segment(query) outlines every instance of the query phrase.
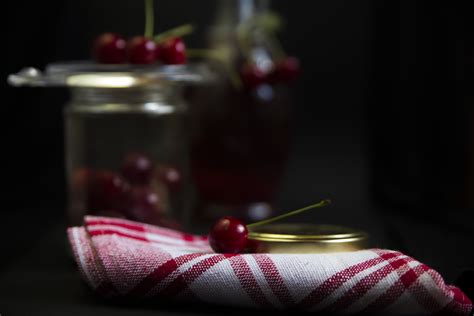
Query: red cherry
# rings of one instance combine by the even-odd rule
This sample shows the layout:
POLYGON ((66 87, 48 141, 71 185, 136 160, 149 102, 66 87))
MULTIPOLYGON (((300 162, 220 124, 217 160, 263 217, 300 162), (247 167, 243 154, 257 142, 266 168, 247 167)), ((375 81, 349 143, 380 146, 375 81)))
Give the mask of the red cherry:
POLYGON ((269 78, 270 83, 276 83, 280 82, 284 83, 288 83, 295 80, 298 76, 300 72, 300 63, 298 59, 294 57, 288 57, 276 63, 274 70, 270 73, 269 78))
POLYGON ((144 154, 138 153, 129 153, 125 158, 121 168, 121 173, 130 183, 135 184, 140 184, 144 185, 150 183, 153 173, 153 164, 150 158, 144 154))
POLYGON ((127 42, 127 46, 126 49, 128 62, 132 64, 150 64, 155 63, 156 59, 155 58, 156 45, 154 41, 145 37, 141 36, 135 36, 127 42))
POLYGON ((247 243, 247 239, 248 233, 247 227, 239 220, 233 217, 227 216, 219 219, 212 227, 209 233, 209 241, 210 245, 215 252, 220 253, 240 253, 245 247, 247 243))
POLYGON ((180 172, 175 168, 171 166, 167 165, 159 165, 156 170, 155 172, 157 180, 165 184, 171 192, 179 192, 181 188, 182 184, 182 176, 180 172))
POLYGON ((138 187, 133 187, 130 193, 127 205, 125 212, 130 219, 150 223, 155 223, 157 219, 161 213, 161 203, 160 199, 157 194, 153 192, 150 188, 142 186, 136 186, 138 187))
POLYGON ((259 69, 256 65, 252 64, 247 64, 242 67, 240 71, 240 76, 243 84, 245 88, 251 89, 255 88, 264 83, 265 79, 265 73, 259 69))
POLYGON ((96 38, 93 47, 93 56, 96 61, 100 63, 107 64, 120 64, 125 62, 125 53, 126 43, 124 39, 120 36, 116 34, 112 33, 105 33, 96 38))
POLYGON ((184 43, 181 38, 170 38, 159 44, 160 48, 158 53, 163 63, 176 65, 177 64, 186 64, 186 47, 184 43))
POLYGON ((91 211, 95 211, 111 209, 115 209, 120 210, 124 208, 130 188, 127 182, 119 175, 110 171, 96 171, 94 174, 91 186, 88 191, 88 205, 91 211))

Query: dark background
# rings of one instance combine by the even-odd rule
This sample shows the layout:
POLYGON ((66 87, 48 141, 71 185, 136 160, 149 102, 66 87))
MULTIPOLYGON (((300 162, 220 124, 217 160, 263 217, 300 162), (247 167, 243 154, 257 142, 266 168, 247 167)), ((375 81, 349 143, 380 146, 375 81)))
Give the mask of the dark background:
MULTIPOLYGON (((297 1, 274 0, 273 6, 288 22, 280 37, 287 51, 301 59, 303 67, 302 77, 294 87, 296 125, 291 156, 279 203, 283 209, 293 209, 327 197, 335 201, 330 211, 309 214, 303 219, 362 227, 371 233, 375 246, 400 249, 437 269, 450 283, 466 268, 474 268, 474 137, 473 87, 474 33, 473 6, 467 1, 434 2, 430 1, 349 0, 297 1)), ((17 259, 36 248, 35 240, 47 235, 63 220, 65 201, 62 109, 68 95, 64 89, 11 88, 6 85, 6 76, 28 65, 42 68, 51 61, 89 58, 90 43, 98 33, 111 30, 129 36, 142 32, 142 1, 109 0, 101 1, 77 1, 15 1, 1 12, 7 25, 3 29, 3 50, 7 52, 1 67, 3 163, 3 191, 0 212, 2 258, 0 265, 7 275, 17 259)), ((202 48, 206 26, 213 20, 215 1, 163 0, 156 4, 156 29, 163 30, 187 22, 194 22, 199 29, 186 40, 189 47, 202 48)), ((37 260, 42 261, 49 254, 40 252, 37 260)))

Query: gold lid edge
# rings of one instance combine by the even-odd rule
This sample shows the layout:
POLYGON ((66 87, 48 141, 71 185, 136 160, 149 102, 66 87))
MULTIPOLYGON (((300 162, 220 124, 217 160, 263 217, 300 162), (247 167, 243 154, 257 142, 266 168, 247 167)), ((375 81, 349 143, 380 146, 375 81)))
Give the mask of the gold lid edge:
POLYGON ((352 242, 364 240, 368 238, 368 234, 362 232, 355 234, 344 234, 349 236, 341 237, 336 237, 329 235, 324 236, 296 235, 265 234, 253 233, 249 233, 248 238, 252 240, 262 241, 279 242, 301 242, 324 243, 333 243, 352 242))

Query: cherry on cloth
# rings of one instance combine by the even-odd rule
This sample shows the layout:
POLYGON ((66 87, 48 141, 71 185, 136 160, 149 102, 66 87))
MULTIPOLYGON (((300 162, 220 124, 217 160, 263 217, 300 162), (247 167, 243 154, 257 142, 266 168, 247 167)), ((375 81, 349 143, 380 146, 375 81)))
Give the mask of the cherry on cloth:
POLYGON ((247 243, 248 230, 244 223, 233 217, 227 216, 219 219, 212 227, 209 233, 209 243, 212 248, 215 252, 222 253, 239 253, 243 251, 247 243))

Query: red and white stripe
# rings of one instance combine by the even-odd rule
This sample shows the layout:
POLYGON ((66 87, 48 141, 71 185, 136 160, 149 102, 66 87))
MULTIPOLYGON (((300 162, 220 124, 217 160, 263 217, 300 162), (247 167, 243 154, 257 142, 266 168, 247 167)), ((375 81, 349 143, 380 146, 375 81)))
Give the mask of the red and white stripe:
POLYGON ((247 254, 237 255, 212 253, 206 237, 190 235, 164 228, 118 219, 95 217, 85 217, 85 227, 70 228, 68 232, 71 245, 80 270, 86 282, 97 292, 107 297, 115 296, 149 298, 160 297, 257 308, 296 309, 300 310, 333 312, 349 314, 382 312, 396 314, 449 314, 468 315, 473 307, 472 302, 456 287, 447 285, 436 271, 410 257, 395 251, 375 249, 354 252, 325 254, 247 254))

